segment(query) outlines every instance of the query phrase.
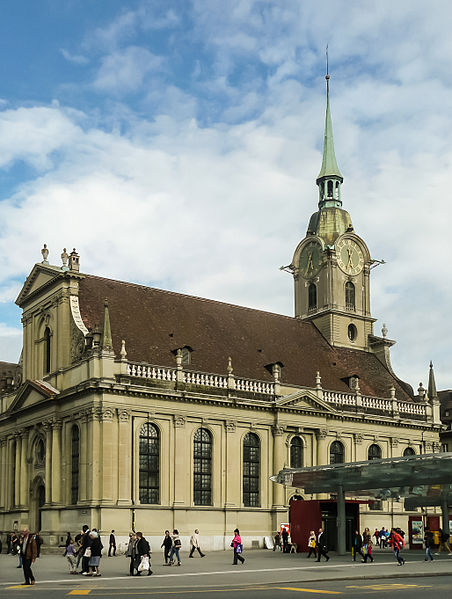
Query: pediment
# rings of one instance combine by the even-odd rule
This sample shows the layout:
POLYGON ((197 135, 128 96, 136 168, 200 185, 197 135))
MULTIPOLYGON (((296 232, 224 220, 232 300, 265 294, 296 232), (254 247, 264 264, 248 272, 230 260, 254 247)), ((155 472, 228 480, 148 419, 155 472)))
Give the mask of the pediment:
POLYGON ((27 278, 16 300, 16 304, 22 307, 26 300, 37 291, 50 285, 65 274, 60 268, 48 265, 40 264, 36 264, 27 278))
POLYGON ((27 380, 20 388, 15 398, 11 404, 9 410, 10 412, 14 412, 20 410, 40 404, 50 399, 52 399, 59 394, 59 391, 46 382, 37 380, 33 381, 27 380))
POLYGON ((315 410, 319 412, 328 413, 335 413, 336 411, 333 407, 317 397, 313 392, 303 389, 287 396, 283 396, 276 401, 276 405, 280 407, 298 409, 302 410, 305 409, 315 410))

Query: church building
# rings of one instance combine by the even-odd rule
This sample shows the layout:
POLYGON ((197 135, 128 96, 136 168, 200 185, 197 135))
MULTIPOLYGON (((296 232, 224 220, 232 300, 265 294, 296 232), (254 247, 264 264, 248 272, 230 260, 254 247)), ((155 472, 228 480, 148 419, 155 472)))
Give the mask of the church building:
MULTIPOLYGON (((42 250, 42 260, 34 265, 16 301, 22 310, 23 348, 19 364, 0 363, 0 530, 7 531, 25 524, 41 533, 46 543, 56 546, 67 531, 77 532, 84 523, 106 534, 113 528, 121 540, 132 530, 142 530, 156 550, 165 529, 178 528, 183 541, 198 527, 206 549, 227 549, 234 529, 239 527, 246 546, 258 546, 289 520, 290 501, 325 499, 324 519, 334 518, 334 498, 305 496, 302 489, 286 489, 269 478, 285 467, 311 466, 439 451, 440 411, 434 384, 415 395, 410 385, 398 379, 390 364, 390 341, 384 324, 381 336, 375 334, 370 306, 370 274, 375 263, 364 240, 355 231, 349 214, 342 206, 342 176, 335 158, 327 79, 327 101, 322 165, 317 179, 318 205, 287 269, 293 275, 295 315, 291 317, 83 273, 78 253, 62 251, 62 265, 51 264, 47 247, 42 250)), ((408 526, 402 501, 384 500, 357 504, 353 526, 381 527, 408 526)))

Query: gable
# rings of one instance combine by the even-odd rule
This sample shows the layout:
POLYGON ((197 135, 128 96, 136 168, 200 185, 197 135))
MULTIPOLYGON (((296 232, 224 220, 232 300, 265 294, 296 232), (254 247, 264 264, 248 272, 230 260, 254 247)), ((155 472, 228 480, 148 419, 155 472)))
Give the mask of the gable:
POLYGON ((284 396, 276 400, 276 405, 279 407, 289 408, 305 410, 305 409, 314 410, 317 412, 332 413, 336 411, 332 406, 321 400, 313 393, 306 390, 302 390, 287 396, 284 396))
POLYGON ((36 292, 54 283, 59 278, 65 274, 60 268, 51 266, 50 265, 36 264, 27 278, 16 300, 16 304, 22 307, 29 297, 30 297, 36 292))
POLYGON ((15 398, 12 402, 9 408, 9 412, 13 412, 34 406, 42 403, 50 399, 52 399, 60 392, 44 381, 26 381, 22 387, 19 390, 15 398))

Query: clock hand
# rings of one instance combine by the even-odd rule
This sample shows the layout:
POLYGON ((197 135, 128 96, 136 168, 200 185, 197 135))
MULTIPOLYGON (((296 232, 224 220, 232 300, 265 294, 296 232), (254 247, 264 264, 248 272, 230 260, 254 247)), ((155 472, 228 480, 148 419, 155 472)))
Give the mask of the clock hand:
POLYGON ((347 266, 348 268, 349 266, 353 268, 352 256, 352 252, 351 250, 347 250, 348 255, 348 259, 347 266))

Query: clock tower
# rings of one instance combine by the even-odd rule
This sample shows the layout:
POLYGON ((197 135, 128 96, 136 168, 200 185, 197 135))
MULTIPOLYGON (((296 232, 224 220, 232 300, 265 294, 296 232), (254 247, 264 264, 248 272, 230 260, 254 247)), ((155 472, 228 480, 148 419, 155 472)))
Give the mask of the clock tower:
POLYGON ((331 345, 366 350, 370 349, 369 338, 373 333, 373 319, 370 313, 370 288, 369 275, 372 262, 368 248, 362 239, 355 233, 349 213, 342 208, 341 189, 343 179, 335 157, 329 98, 329 76, 327 73, 327 98, 323 154, 321 169, 316 181, 319 192, 318 210, 311 216, 306 235, 296 248, 290 268, 294 277, 295 291, 295 317, 312 321, 331 345))

